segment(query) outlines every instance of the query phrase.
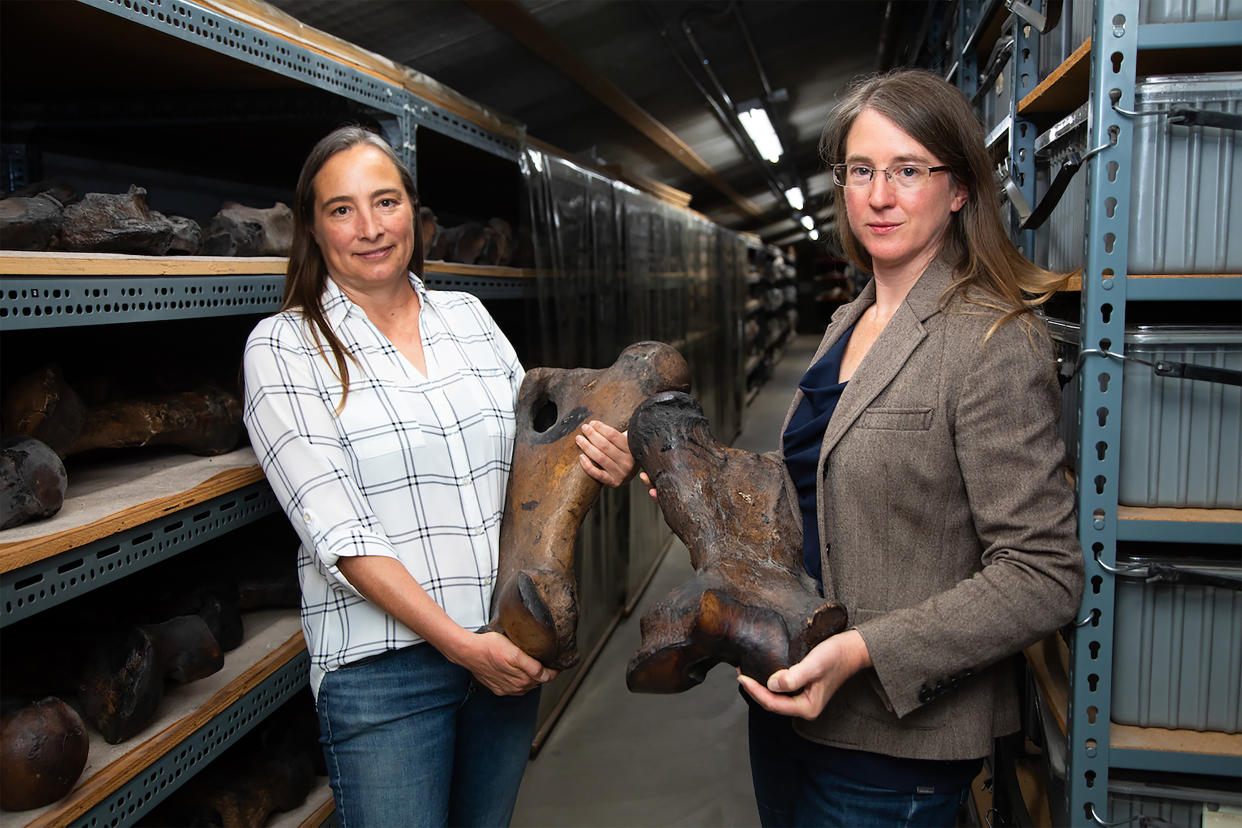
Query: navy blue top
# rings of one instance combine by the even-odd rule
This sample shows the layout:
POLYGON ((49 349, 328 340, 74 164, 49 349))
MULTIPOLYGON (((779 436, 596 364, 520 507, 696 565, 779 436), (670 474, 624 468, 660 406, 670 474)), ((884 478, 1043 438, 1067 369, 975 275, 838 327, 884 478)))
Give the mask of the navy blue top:
MULTIPOLYGON (((853 331, 851 326, 823 357, 810 367, 799 384, 804 396, 785 430, 783 445, 786 465, 796 489, 803 522, 803 561, 805 570, 816 579, 822 593, 821 552, 817 516, 816 470, 826 428, 847 383, 839 381, 842 358, 853 331)), ((951 791, 964 787, 978 774, 982 760, 943 761, 910 759, 817 744, 816 754, 823 767, 855 781, 905 792, 951 791)))
POLYGON ((804 396, 784 432, 783 447, 786 465, 797 491, 803 524, 803 560, 806 571, 817 580, 822 595, 821 553, 816 504, 816 470, 826 428, 847 383, 839 382, 842 357, 853 331, 852 325, 823 357, 809 368, 798 385, 804 396))

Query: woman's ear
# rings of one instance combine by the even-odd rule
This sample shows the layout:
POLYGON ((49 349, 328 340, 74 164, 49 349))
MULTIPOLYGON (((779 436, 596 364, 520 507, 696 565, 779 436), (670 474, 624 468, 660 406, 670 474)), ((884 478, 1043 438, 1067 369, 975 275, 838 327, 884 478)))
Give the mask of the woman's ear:
POLYGON ((965 184, 957 183, 951 204, 951 212, 958 212, 967 202, 969 198, 969 189, 965 184))

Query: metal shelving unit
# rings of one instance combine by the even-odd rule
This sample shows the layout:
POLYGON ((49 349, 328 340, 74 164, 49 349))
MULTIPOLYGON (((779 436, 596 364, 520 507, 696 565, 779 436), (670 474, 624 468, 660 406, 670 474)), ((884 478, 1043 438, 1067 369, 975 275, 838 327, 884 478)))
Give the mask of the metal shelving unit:
POLYGON ((1152 747, 1123 747, 1111 744, 1111 715, 1115 580, 1109 568, 1116 566, 1117 540, 1137 538, 1178 543, 1237 543, 1242 537, 1238 514, 1225 522, 1206 522, 1195 511, 1161 510, 1168 519, 1152 522, 1127 518, 1117 502, 1121 432, 1122 384, 1121 362, 1099 352, 1123 353, 1127 300, 1149 299, 1172 301, 1240 298, 1242 277, 1127 278, 1130 233, 1133 119, 1118 110, 1133 111, 1139 53, 1148 49, 1191 49, 1227 45, 1242 48, 1242 22, 1140 24, 1139 0, 1096 0, 1093 19, 1090 82, 1090 147, 1107 147, 1087 161, 1087 238, 1081 302, 1082 350, 1089 352, 1078 378, 1082 412, 1099 412, 1099 416, 1082 416, 1080 446, 1100 446, 1100 451, 1081 451, 1077 470, 1080 534, 1088 575, 1081 616, 1088 621, 1079 627, 1071 646, 1067 773, 1068 815, 1072 823, 1109 822, 1107 795, 1110 769, 1119 768, 1207 774, 1234 779, 1242 770, 1242 756, 1222 756, 1157 744, 1152 747))
POLYGON ((1037 85, 1038 34, 1016 0, 961 0, 950 78, 968 97, 975 94, 975 81, 961 67, 970 67, 1006 31, 1015 38, 1016 73, 1007 115, 987 138, 1004 174, 1013 209, 1013 239, 1030 257, 1034 235, 1019 225, 1035 199, 1034 142, 1037 119, 1067 114, 1084 101, 1090 105, 1088 148, 1100 148, 1085 160, 1087 178, 1085 260, 1082 278, 1070 288, 1080 292, 1082 365, 1077 374, 1080 448, 1076 464, 1077 504, 1087 580, 1079 622, 1070 644, 1068 678, 1061 703, 1068 748, 1064 784, 1066 817, 1071 825, 1109 825, 1109 770, 1196 774, 1236 780, 1242 773, 1238 736, 1115 725, 1111 720, 1113 646, 1115 627, 1115 574, 1118 541, 1235 545, 1242 541, 1242 510, 1119 507, 1122 376, 1127 301, 1232 301, 1242 300, 1242 274, 1130 275, 1127 261, 1130 240, 1133 119, 1119 110, 1133 111, 1139 67, 1148 58, 1159 59, 1160 71, 1173 73, 1187 50, 1242 49, 1242 21, 1143 24, 1139 0, 1094 0, 1091 39, 1037 85))
MULTIPOLYGON (((0 333, 270 314, 280 309, 285 269, 284 258, 238 259, 0 252, 0 333)), ((287 79, 274 86, 319 89, 377 112, 382 131, 412 170, 416 169, 416 131, 426 128, 515 163, 522 152, 519 138, 493 130, 405 88, 400 77, 382 77, 204 5, 178 0, 79 0, 81 4, 138 27, 186 41, 187 61, 194 46, 287 79)), ((280 510, 268 485, 254 474, 238 474, 235 488, 203 499, 183 498, 189 504, 117 531, 85 534, 93 538, 70 546, 49 542, 0 543, 8 555, 0 581, 0 626, 12 625, 280 510)), ((175 724, 176 736, 161 736, 158 751, 146 740, 124 758, 125 773, 114 772, 116 764, 81 782, 75 792, 38 819, 69 826, 130 825, 305 685, 309 660, 304 648, 283 643, 278 654, 237 666, 243 674, 230 685, 227 705, 214 697, 188 719, 175 724)), ((533 296, 533 273, 512 268, 476 267, 430 262, 425 270, 429 287, 470 291, 484 298, 523 298, 533 296)), ((156 120, 164 124, 192 124, 212 115, 178 115, 175 103, 157 102, 156 120)), ((25 824, 20 814, 5 818, 11 824, 25 824)))

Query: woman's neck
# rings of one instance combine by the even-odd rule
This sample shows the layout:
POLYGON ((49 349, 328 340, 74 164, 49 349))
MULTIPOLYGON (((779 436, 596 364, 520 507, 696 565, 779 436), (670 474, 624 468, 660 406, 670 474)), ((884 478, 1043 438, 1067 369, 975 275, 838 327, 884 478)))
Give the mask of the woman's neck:
POLYGON ((939 250, 933 250, 913 260, 891 268, 874 265, 874 279, 876 296, 874 306, 876 315, 887 321, 901 304, 927 268, 936 258, 939 250))
POLYGON ((348 299, 364 311, 373 324, 385 332, 394 323, 406 317, 412 307, 416 312, 419 307, 417 294, 408 280, 404 278, 399 282, 393 282, 382 285, 367 286, 366 289, 338 284, 348 299))

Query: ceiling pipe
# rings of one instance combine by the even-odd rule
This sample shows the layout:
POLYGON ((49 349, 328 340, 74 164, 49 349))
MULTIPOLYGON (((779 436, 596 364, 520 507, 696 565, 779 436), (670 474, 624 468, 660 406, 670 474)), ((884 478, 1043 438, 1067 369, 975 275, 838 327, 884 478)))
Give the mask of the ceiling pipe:
MULTIPOLYGON (((690 18, 697 16, 719 20, 732 13, 741 30, 753 60, 764 91, 766 105, 770 105, 775 98, 736 0, 732 0, 722 11, 711 12, 701 8, 693 8, 683 14, 680 21, 683 34, 699 61, 700 66, 712 84, 724 105, 720 105, 708 91, 704 89, 673 48, 680 64, 726 125, 730 135, 747 158, 758 167, 778 203, 792 208, 785 196, 786 182, 782 181, 771 164, 761 157, 739 121, 736 105, 713 70, 711 63, 694 34, 690 18)), ((801 188, 805 199, 807 195, 805 185, 792 162, 786 160, 786 166, 793 170, 793 184, 801 188)), ((790 144, 782 129, 774 123, 786 157, 790 151, 790 144)), ((661 26, 661 33, 667 38, 661 26)))
MULTIPOLYGON (((783 190, 771 169, 771 164, 759 156, 756 148, 746 135, 745 131, 737 117, 736 105, 717 77, 708 58, 695 37, 690 21, 692 15, 704 15, 702 11, 693 9, 682 15, 680 23, 682 32, 699 61, 699 65, 711 83, 724 106, 717 106, 717 110, 723 109, 726 120, 730 126, 730 132, 742 151, 761 171, 769 187, 780 202, 784 200, 783 190)), ((720 17, 728 13, 727 7, 724 11, 714 16, 720 17)))

